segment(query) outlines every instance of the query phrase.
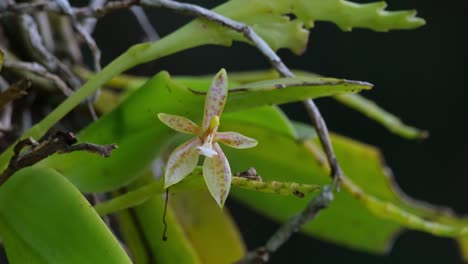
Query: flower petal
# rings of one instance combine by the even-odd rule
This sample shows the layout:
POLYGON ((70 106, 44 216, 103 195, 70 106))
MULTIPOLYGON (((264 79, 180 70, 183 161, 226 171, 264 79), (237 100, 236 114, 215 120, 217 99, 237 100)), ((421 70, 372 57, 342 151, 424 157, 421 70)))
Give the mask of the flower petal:
POLYGON ((187 118, 180 116, 162 113, 158 113, 158 118, 165 124, 171 128, 179 132, 189 134, 196 134, 196 135, 200 134, 200 127, 187 118))
POLYGON ((165 182, 164 187, 166 188, 180 181, 184 178, 194 170, 198 162, 199 154, 197 147, 201 145, 201 140, 197 137, 181 145, 174 150, 170 156, 167 163, 165 174, 165 182))
POLYGON ((219 132, 217 133, 216 134, 215 141, 220 142, 228 146, 235 148, 241 149, 254 147, 258 144, 257 140, 245 136, 239 133, 235 132, 219 132))
POLYGON ((222 68, 213 79, 212 83, 208 91, 205 101, 203 124, 202 128, 204 132, 209 128, 211 120, 215 116, 220 116, 223 110, 226 101, 228 90, 228 83, 226 71, 222 68))
POLYGON ((224 204, 229 192, 231 184, 231 171, 227 160, 218 143, 212 145, 214 149, 217 153, 217 155, 212 157, 206 157, 203 166, 203 175, 209 191, 216 201, 221 208, 224 204))

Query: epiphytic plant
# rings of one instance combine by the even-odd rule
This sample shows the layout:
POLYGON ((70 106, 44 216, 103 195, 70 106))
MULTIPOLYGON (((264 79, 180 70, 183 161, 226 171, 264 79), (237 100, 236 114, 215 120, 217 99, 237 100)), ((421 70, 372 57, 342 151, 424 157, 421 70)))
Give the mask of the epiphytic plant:
POLYGON ((392 239, 403 229, 412 229, 456 239, 466 257, 468 253, 468 221, 414 202, 394 189, 379 151, 372 147, 342 136, 330 134, 313 99, 328 96, 370 117, 400 136, 412 139, 426 137, 426 132, 403 124, 398 118, 356 93, 373 87, 366 82, 324 77, 302 71, 291 71, 274 52, 284 47, 298 54, 304 52, 314 21, 329 21, 345 31, 358 27, 379 31, 416 28, 426 23, 412 11, 387 11, 385 2, 359 4, 342 0, 231 0, 211 10, 195 5, 169 0, 90 1, 89 6, 74 7, 66 0, 17 2, 11 0, 0 2, 0 89, 1 125, 4 150, 0 156, 0 233, 9 263, 233 263, 265 262, 297 230, 340 245, 374 253, 385 253, 392 239), (234 41, 242 41, 252 45, 268 59, 275 71, 229 72, 222 70, 213 78, 172 76, 164 71, 148 78, 121 74, 132 67, 188 49, 209 44, 229 46, 234 41), (141 7, 164 8, 197 17, 193 21, 159 40, 135 45, 101 69, 99 49, 91 35, 98 18, 111 11, 131 7, 150 38, 155 38, 153 30, 144 23, 146 18, 141 7), (229 192, 234 199, 283 224, 262 247, 247 252, 230 215, 221 209, 229 192), (312 126, 290 120, 276 105, 302 100, 311 117, 312 126), (84 43, 92 54, 93 67, 85 67, 80 41, 84 43), (197 136, 191 140, 167 127, 197 136), (245 150, 221 149, 217 142, 245 150), (205 156, 203 168, 198 166, 199 153, 205 156), (76 130, 76 137, 72 133, 52 130, 76 130), (85 117, 86 107, 94 120, 85 117), (54 109, 45 113, 37 110, 43 108, 54 109), (166 232, 169 237, 166 242, 161 238, 166 232), (119 228, 118 237, 111 228, 119 228), (107 158, 96 157, 95 152, 107 158))

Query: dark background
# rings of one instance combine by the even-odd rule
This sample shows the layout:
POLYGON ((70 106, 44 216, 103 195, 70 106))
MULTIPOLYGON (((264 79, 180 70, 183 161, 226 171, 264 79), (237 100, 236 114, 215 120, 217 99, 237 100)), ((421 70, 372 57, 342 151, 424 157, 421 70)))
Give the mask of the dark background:
MULTIPOLYGON (((367 97, 373 99, 386 109, 399 116, 407 123, 430 131, 431 137, 423 142, 409 141, 392 134, 360 114, 329 99, 321 99, 317 101, 331 130, 380 147, 398 182, 404 191, 415 198, 450 207, 460 214, 468 214, 468 195, 466 191, 468 183, 466 127, 465 123, 468 110, 465 103, 466 95, 468 17, 460 1, 394 0, 388 2, 390 10, 403 9, 417 9, 420 16, 426 19, 427 25, 416 30, 381 33, 358 29, 350 33, 341 32, 334 24, 318 22, 311 32, 309 45, 305 55, 298 57, 285 50, 279 52, 286 64, 290 67, 319 73, 323 75, 372 82, 376 87, 362 94, 367 97)), ((398 238, 389 256, 377 256, 350 250, 298 234, 274 255, 271 263, 339 263, 345 262, 356 263, 457 263, 461 262, 454 240, 435 237, 418 232, 407 232, 398 238)), ((261 69, 269 68, 268 62, 252 47, 237 43, 231 48, 208 46, 194 49, 138 67, 131 73, 145 75, 152 75, 163 69, 173 74, 211 74, 224 67, 229 71, 261 69)), ((95 36, 103 52, 103 66, 131 45, 142 41, 143 35, 129 11, 120 11, 108 15, 99 22, 95 36)), ((278 225, 258 215, 234 201, 229 201, 229 206, 245 237, 248 247, 252 249, 262 244, 278 225)), ((165 10, 147 10, 152 22, 160 35, 164 36, 191 19, 165 10)), ((288 105, 285 110, 294 119, 307 121, 301 105, 288 105)), ((209 7, 217 5, 220 1, 191 1, 209 7)))

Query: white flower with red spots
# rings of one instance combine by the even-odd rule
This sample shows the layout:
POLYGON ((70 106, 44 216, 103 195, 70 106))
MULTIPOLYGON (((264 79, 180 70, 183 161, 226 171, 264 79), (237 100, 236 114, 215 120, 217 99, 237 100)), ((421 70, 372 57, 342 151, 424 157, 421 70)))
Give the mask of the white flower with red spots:
POLYGON ((203 123, 201 128, 190 120, 184 117, 162 113, 158 114, 159 119, 165 124, 176 131, 183 133, 196 135, 196 137, 181 145, 175 149, 168 159, 165 174, 165 188, 177 183, 191 173, 197 165, 200 154, 204 155, 205 159, 203 165, 203 175, 209 191, 221 208, 223 207, 231 186, 231 170, 227 159, 220 147, 218 143, 219 142, 231 147, 240 149, 253 147, 257 145, 257 140, 247 137, 235 132, 217 132, 220 121, 220 116, 222 112, 226 101, 228 90, 228 85, 226 72, 223 68, 214 78, 206 96, 204 111, 203 123))

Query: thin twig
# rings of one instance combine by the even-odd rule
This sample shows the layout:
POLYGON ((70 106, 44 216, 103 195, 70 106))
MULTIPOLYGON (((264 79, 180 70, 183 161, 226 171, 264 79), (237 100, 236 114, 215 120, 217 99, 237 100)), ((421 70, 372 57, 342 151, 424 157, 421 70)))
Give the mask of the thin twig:
POLYGON ((314 101, 310 99, 303 102, 309 115, 316 129, 319 138, 326 155, 330 168, 330 172, 333 179, 332 190, 335 190, 335 188, 339 188, 339 183, 340 179, 344 176, 341 168, 336 158, 330 139, 328 129, 326 123, 314 101))
POLYGON ((57 53, 62 53, 65 57, 69 58, 71 65, 78 65, 82 64, 83 60, 83 56, 81 51, 80 44, 73 29, 72 23, 68 17, 60 15, 54 14, 49 15, 55 20, 54 22, 56 25, 56 40, 59 45, 57 47, 57 53))
POLYGON ((86 151, 98 154, 104 157, 108 157, 117 146, 114 144, 103 146, 90 143, 85 143, 74 145, 77 141, 73 133, 57 132, 45 140, 38 143, 32 137, 19 141, 14 148, 14 154, 8 166, 0 176, 0 186, 6 182, 14 173, 23 168, 31 166, 48 157, 56 153, 62 154, 63 153, 68 153, 76 151, 86 151), (20 153, 25 147, 33 147, 25 154, 20 153))
POLYGON ((137 20, 137 21, 144 32, 146 36, 147 41, 156 41, 160 39, 160 37, 156 30, 152 25, 144 10, 141 6, 131 6, 130 10, 137 20))
POLYGON ((332 186, 328 185, 323 187, 322 191, 311 201, 303 211, 289 219, 268 239, 264 246, 260 247, 257 249, 249 252, 241 259, 234 264, 266 263, 270 258, 271 254, 275 252, 284 244, 289 240, 293 233, 297 232, 299 227, 301 227, 316 217, 322 209, 326 209, 333 199, 333 193, 332 186))
POLYGON ((4 5, 0 5, 0 16, 5 15, 12 13, 28 14, 38 12, 36 11, 41 11, 45 9, 49 6, 50 2, 44 1, 36 1, 38 2, 17 3, 19 4, 13 3, 8 3, 4 5))
MULTIPOLYGON (((35 13, 39 11, 45 11, 52 12, 64 15, 68 15, 60 8, 56 2, 50 1, 39 1, 37 2, 28 3, 12 4, 7 4, 6 6, 0 7, 0 17, 4 15, 13 14, 31 14, 35 13)), ((77 18, 90 17, 101 17, 110 12, 117 10, 123 9, 127 9, 132 6, 140 4, 140 0, 122 0, 120 1, 115 1, 109 2, 101 8, 96 8, 92 6, 83 7, 77 8, 73 8, 73 13, 77 18)))
POLYGON ((140 0, 122 0, 120 1, 116 1, 108 2, 104 7, 95 9, 93 8, 86 7, 80 8, 76 8, 75 7, 74 12, 77 17, 101 17, 112 11, 123 9, 127 9, 132 6, 140 4, 140 0))
MULTIPOLYGON (((83 39, 87 45, 93 55, 94 67, 95 71, 97 72, 101 71, 100 58, 101 60, 101 52, 96 43, 94 39, 87 30, 87 29, 82 26, 78 21, 68 0, 56 0, 59 6, 63 11, 70 18, 73 27, 83 39)), ((91 115, 91 116, 95 122, 98 118, 98 117, 94 107, 94 103, 98 96, 98 92, 95 92, 92 97, 88 98, 87 105, 91 115)))
POLYGON ((21 80, 11 85, 4 91, 0 93, 0 111, 7 104, 12 101, 22 97, 23 96, 27 94, 26 91, 31 85, 31 82, 27 80, 21 80))
POLYGON ((8 61, 4 61, 4 67, 8 69, 19 71, 25 71, 33 73, 44 78, 52 81, 66 96, 70 96, 73 92, 73 90, 69 88, 65 82, 58 76, 49 72, 48 70, 41 65, 35 62, 8 61))
POLYGON ((28 15, 21 15, 19 18, 22 31, 25 35, 24 38, 25 40, 31 48, 31 51, 38 61, 47 68, 50 72, 55 72, 74 89, 78 89, 81 85, 81 81, 74 75, 69 67, 58 59, 56 56, 46 49, 36 23, 32 17, 28 15))
MULTIPOLYGON (((245 258, 239 261, 239 263, 250 263, 254 260, 262 262, 266 262, 269 258, 269 255, 274 252, 289 239, 292 234, 302 227, 306 223, 312 219, 333 200, 333 191, 337 189, 339 185, 339 181, 343 174, 334 153, 326 124, 318 108, 310 98, 304 102, 310 116, 319 136, 322 146, 325 151, 330 168, 333 181, 332 185, 325 187, 318 196, 315 197, 301 213, 287 221, 268 241, 261 251, 258 250, 248 253, 245 258), (252 256, 258 256, 253 259, 252 256)), ((170 0, 142 0, 140 4, 167 8, 179 12, 188 14, 207 19, 217 24, 241 33, 267 58, 275 69, 284 77, 295 77, 295 76, 263 39, 248 25, 238 22, 197 5, 182 3, 170 0)))
MULTIPOLYGON (((97 23, 97 18, 95 17, 87 17, 89 18, 85 18, 81 23, 81 24, 86 31, 90 34, 93 32, 97 23)), ((101 9, 104 7, 107 1, 108 0, 91 0, 89 4, 88 3, 88 8, 93 9, 91 10, 101 9)))
POLYGON ((69 16, 71 21, 74 28, 83 39, 91 51, 93 55, 94 65, 95 71, 100 71, 101 69, 100 61, 101 53, 100 49, 97 47, 96 43, 87 30, 81 25, 79 23, 71 6, 67 0, 56 0, 57 4, 67 16, 69 16))
POLYGON ((54 52, 55 50, 55 45, 54 34, 52 31, 53 29, 50 22, 48 14, 45 12, 38 12, 33 15, 36 21, 44 43, 44 45, 49 51, 54 52))

